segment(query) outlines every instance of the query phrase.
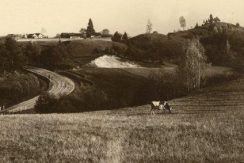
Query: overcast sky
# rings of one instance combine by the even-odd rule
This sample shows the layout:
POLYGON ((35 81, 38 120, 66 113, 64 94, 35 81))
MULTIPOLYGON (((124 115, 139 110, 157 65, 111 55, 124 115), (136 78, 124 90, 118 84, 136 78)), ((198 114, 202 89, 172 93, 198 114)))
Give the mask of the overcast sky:
POLYGON ((78 32, 81 27, 87 27, 88 19, 92 18, 94 25, 96 31, 100 31, 105 28, 108 28, 112 33, 116 31, 127 32, 132 36, 145 32, 147 20, 150 19, 153 25, 153 30, 166 34, 180 28, 179 23, 179 16, 185 16, 187 23, 187 27, 195 26, 196 22, 202 23, 203 19, 206 19, 211 12, 214 16, 218 16, 222 21, 234 23, 238 22, 242 25, 244 25, 244 0, 0 0, 0 35, 4 35, 8 33, 28 33, 46 31, 48 35, 52 36, 61 32, 78 32))

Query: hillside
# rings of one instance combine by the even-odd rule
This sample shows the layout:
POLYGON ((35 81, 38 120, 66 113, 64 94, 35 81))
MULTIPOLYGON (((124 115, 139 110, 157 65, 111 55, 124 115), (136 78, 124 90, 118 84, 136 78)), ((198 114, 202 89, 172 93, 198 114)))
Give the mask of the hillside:
POLYGON ((20 162, 30 161, 45 162, 64 162, 68 161, 79 162, 183 162, 240 162, 244 160, 243 154, 244 146, 244 141, 243 136, 244 132, 244 102, 244 75, 241 79, 213 87, 201 90, 197 94, 174 100, 169 102, 174 108, 172 116, 166 113, 159 113, 154 116, 149 116, 150 106, 148 105, 117 110, 112 110, 74 114, 22 115, 0 115, 1 128, 0 141, 0 157, 3 162, 13 161, 20 162))
MULTIPOLYGON (((165 90, 173 87, 173 82, 171 85, 169 81, 171 79, 175 77, 166 67, 166 69, 154 68, 156 69, 146 68, 83 68, 79 70, 67 71, 59 72, 62 74, 72 79, 77 83, 75 92, 70 97, 64 98, 56 108, 53 112, 79 112, 99 110, 110 109, 116 109, 127 106, 131 106, 144 104, 154 98, 159 98, 159 91, 156 91, 158 86, 157 82, 157 75, 159 79, 161 75, 166 77, 167 76, 169 80, 162 81, 162 85, 167 86, 163 83, 168 83, 167 87, 165 90), (64 102, 65 106, 63 104, 64 102)), ((174 86, 177 87, 176 83, 174 86)))
MULTIPOLYGON (((48 108, 45 104, 40 108, 42 113, 65 113, 78 112, 102 110, 111 110, 131 106, 137 106, 145 104, 152 100, 161 99, 169 100, 177 97, 181 97, 187 94, 186 88, 181 82, 177 75, 175 65, 165 65, 160 68, 147 68, 143 67, 137 68, 84 68, 77 70, 58 71, 63 75, 73 80, 76 84, 76 89, 70 96, 62 98, 58 101, 54 100, 51 98, 47 100, 48 108)), ((204 73, 204 77, 201 82, 203 87, 211 85, 215 85, 225 81, 229 81, 237 78, 239 76, 232 69, 223 67, 208 67, 204 73)))
POLYGON ((182 49, 184 40, 182 38, 176 39, 171 39, 169 40, 167 36, 160 34, 155 33, 153 34, 142 34, 132 38, 128 41, 128 49, 126 53, 127 56, 131 58, 141 61, 169 61, 177 61, 177 60, 182 53, 182 49))
POLYGON ((127 48, 126 45, 119 43, 109 41, 97 40, 83 40, 81 41, 73 41, 68 44, 68 48, 71 49, 72 60, 78 65, 81 66, 88 63, 98 57, 104 54, 103 51, 107 51, 105 50, 108 49, 116 47, 120 47, 125 49, 127 48))
POLYGON ((20 102, 30 98, 39 94, 43 91, 48 89, 48 81, 43 78, 39 78, 36 76, 32 74, 28 73, 24 71, 15 71, 15 73, 8 73, 7 75, 3 76, 0 75, 0 106, 1 108, 3 104, 6 108, 20 102))
POLYGON ((69 69, 75 67, 81 67, 89 63, 96 58, 102 56, 107 49, 117 48, 118 49, 125 49, 128 47, 123 44, 110 41, 99 40, 93 39, 86 39, 82 40, 62 41, 63 42, 55 41, 39 41, 33 42, 25 41, 19 42, 20 45, 22 45, 23 49, 27 49, 25 53, 29 59, 30 63, 28 64, 54 69, 69 69))
POLYGON ((127 42, 128 48, 125 54, 125 56, 135 60, 150 62, 168 62, 175 63, 179 62, 181 57, 184 53, 184 49, 186 45, 186 39, 198 38, 204 47, 205 49, 205 54, 208 58, 208 62, 212 63, 216 65, 226 65, 234 67, 242 67, 244 62, 244 28, 240 27, 227 23, 221 22, 211 24, 207 24, 184 31, 174 32, 176 33, 169 33, 168 36, 156 33, 150 34, 142 34, 132 38, 127 42))

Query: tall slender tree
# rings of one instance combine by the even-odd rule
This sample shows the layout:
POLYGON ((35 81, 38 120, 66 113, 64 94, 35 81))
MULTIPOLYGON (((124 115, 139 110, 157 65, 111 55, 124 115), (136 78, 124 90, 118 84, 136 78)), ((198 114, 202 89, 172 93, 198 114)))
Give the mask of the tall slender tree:
POLYGON ((86 33, 87 31, 87 37, 90 37, 95 34, 95 31, 92 20, 90 17, 88 24, 87 29, 86 33))
POLYGON ((152 30, 152 24, 150 19, 149 18, 146 26, 146 33, 150 34, 152 30))
POLYGON ((210 13, 209 22, 211 25, 214 21, 213 15, 211 14, 210 13))
POLYGON ((179 74, 184 82, 185 86, 186 86, 188 91, 193 90, 191 89, 196 89, 200 88, 201 84, 201 79, 203 76, 203 69, 204 71, 206 61, 205 50, 204 48, 198 39, 194 38, 186 43, 185 46, 185 53, 183 56, 179 65, 179 74))
POLYGON ((126 42, 127 40, 128 42, 128 36, 126 32, 125 32, 122 37, 122 41, 126 42))
POLYGON ((195 28, 196 29, 199 27, 198 23, 196 23, 195 28))

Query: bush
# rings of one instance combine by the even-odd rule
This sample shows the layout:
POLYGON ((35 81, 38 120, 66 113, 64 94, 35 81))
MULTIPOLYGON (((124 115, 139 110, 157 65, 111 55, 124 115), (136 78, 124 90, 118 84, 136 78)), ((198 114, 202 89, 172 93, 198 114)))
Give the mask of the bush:
POLYGON ((78 96, 73 97, 69 96, 59 98, 59 99, 54 96, 50 95, 47 93, 41 94, 36 104, 35 109, 38 113, 63 113, 76 112, 85 111, 100 110, 105 107, 110 107, 106 104, 108 104, 108 100, 106 94, 103 92, 98 90, 93 87, 90 87, 92 88, 82 90, 82 93, 79 93, 78 96))
POLYGON ((37 101, 35 106, 35 110, 39 113, 51 113, 55 112, 56 108, 57 108, 58 100, 56 97, 51 95, 47 93, 44 93, 40 95, 37 101))

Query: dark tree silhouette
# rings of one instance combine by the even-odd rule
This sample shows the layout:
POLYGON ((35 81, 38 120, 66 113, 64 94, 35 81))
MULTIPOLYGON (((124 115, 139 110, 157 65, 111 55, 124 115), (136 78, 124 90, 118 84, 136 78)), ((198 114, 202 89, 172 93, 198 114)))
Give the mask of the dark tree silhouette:
POLYGON ((122 40, 122 34, 121 34, 116 31, 112 38, 111 37, 112 41, 117 42, 121 42, 122 40))
POLYGON ((87 29, 86 33, 87 31, 87 37, 90 37, 95 34, 95 32, 92 20, 90 17, 88 24, 87 29))
POLYGON ((199 27, 198 23, 196 23, 195 28, 195 29, 199 27))
POLYGON ((41 47, 37 44, 35 44, 30 42, 28 43, 27 44, 24 49, 24 53, 28 59, 28 64, 37 64, 38 66, 39 62, 39 58, 41 54, 41 47))
POLYGON ((214 21, 213 16, 214 15, 210 14, 209 21, 209 22, 211 25, 214 21))
POLYGON ((126 32, 125 32, 123 36, 122 37, 122 41, 127 42, 128 40, 128 36, 126 32))
POLYGON ((222 21, 217 17, 215 17, 214 20, 215 23, 222 21))
POLYGON ((26 58, 23 54, 22 50, 18 43, 13 38, 9 37, 8 36, 5 40, 4 45, 4 47, 3 47, 6 54, 6 65, 8 68, 8 70, 13 70, 21 68, 24 64, 25 66, 26 58))

